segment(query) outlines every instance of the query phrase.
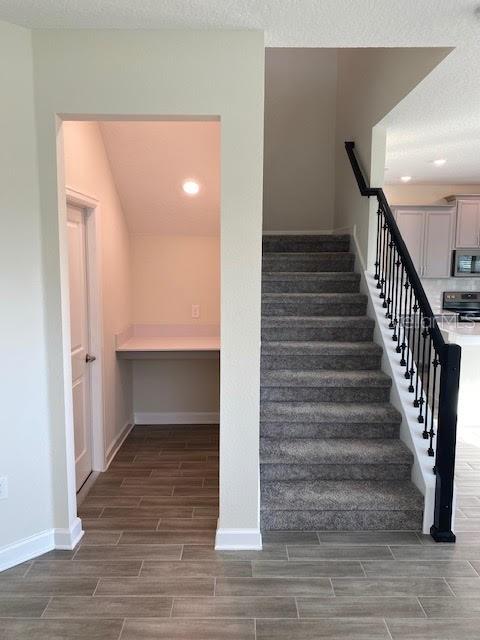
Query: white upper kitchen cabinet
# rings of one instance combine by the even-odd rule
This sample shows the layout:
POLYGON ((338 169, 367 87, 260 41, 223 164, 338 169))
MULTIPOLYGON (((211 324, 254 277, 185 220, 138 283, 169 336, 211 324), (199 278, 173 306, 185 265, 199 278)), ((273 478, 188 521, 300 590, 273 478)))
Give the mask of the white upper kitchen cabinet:
POLYGON ((446 199, 455 202, 457 213, 457 222, 455 244, 457 248, 480 248, 480 196, 452 196, 446 199))
POLYGON ((420 277, 431 278, 445 278, 451 276, 451 264, 455 224, 455 207, 443 205, 439 206, 419 207, 403 206, 392 207, 397 224, 420 277))

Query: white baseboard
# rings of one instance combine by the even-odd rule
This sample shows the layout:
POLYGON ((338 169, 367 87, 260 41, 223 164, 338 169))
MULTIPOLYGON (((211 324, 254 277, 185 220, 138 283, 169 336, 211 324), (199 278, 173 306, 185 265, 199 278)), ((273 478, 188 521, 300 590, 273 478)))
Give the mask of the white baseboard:
POLYGON ((215 546, 215 550, 262 550, 262 536, 259 529, 240 529, 218 528, 216 533, 215 546))
POLYGON ((61 549, 70 550, 74 549, 84 535, 84 532, 82 528, 82 523, 80 518, 76 517, 73 523, 69 529, 57 528, 53 530, 54 540, 54 545, 56 549, 61 549))
POLYGON ((105 465, 105 469, 99 471, 106 471, 109 467, 113 459, 122 445, 132 429, 134 425, 134 421, 132 420, 125 425, 121 431, 107 449, 106 454, 105 465))
POLYGON ((6 546, 0 548, 0 572, 42 555, 54 549, 65 549, 72 550, 78 543, 84 534, 82 527, 81 520, 77 517, 70 529, 51 529, 43 531, 6 546))
POLYGON ((17 565, 50 551, 55 548, 54 535, 53 530, 46 530, 34 535, 33 535, 11 544, 0 548, 0 572, 17 565))
POLYGON ((134 423, 138 425, 155 425, 178 424, 219 424, 220 416, 218 412, 135 412, 134 417, 134 423))

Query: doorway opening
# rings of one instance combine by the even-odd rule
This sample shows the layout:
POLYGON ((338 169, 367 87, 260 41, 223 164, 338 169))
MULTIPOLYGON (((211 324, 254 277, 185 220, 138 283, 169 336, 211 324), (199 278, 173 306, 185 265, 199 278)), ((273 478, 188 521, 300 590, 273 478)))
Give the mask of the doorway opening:
MULTIPOLYGON (((160 468, 170 468, 172 476, 186 475, 161 455, 167 445, 172 451, 186 449, 194 462, 197 448, 203 461, 206 441, 217 464, 209 464, 209 484, 219 486, 212 474, 218 474, 219 377, 220 344, 220 121, 216 118, 184 120, 62 121, 65 208, 64 231, 67 237, 70 346, 67 356, 71 372, 71 419, 75 451, 75 483, 79 507, 93 484, 110 488, 110 493, 102 491, 106 503, 121 494, 132 478, 138 480, 136 489, 126 489, 131 497, 163 495, 154 476, 160 468), (124 478, 119 467, 127 457, 133 464, 124 478), (144 446, 141 453, 137 446, 140 435, 144 446)), ((84 512, 87 521, 105 510, 93 510, 87 505, 84 512)))

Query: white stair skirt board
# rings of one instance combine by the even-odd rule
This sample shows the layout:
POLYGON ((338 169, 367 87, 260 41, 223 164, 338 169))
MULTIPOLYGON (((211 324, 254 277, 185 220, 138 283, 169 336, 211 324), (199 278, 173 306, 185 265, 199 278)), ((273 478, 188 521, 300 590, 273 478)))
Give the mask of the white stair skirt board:
POLYGON ((355 270, 361 274, 360 291, 368 296, 367 314, 375 320, 374 341, 383 347, 382 370, 392 378, 392 386, 390 402, 401 414, 402 420, 400 431, 400 438, 412 452, 414 457, 411 480, 424 497, 423 528, 423 534, 429 534, 434 519, 435 487, 436 480, 433 472, 434 458, 428 456, 426 440, 423 439, 422 432, 417 419, 418 409, 413 407, 412 394, 408 392, 408 385, 404 375, 404 369, 400 364, 399 355, 396 351, 396 343, 392 339, 392 333, 388 326, 390 321, 385 318, 385 314, 373 274, 366 270, 359 249, 354 226, 351 234, 353 241, 350 249, 355 255, 356 259, 355 270))
POLYGON ((134 415, 134 423, 137 425, 155 425, 178 424, 219 424, 220 416, 219 412, 136 412, 134 415))
POLYGON ((215 550, 262 550, 262 537, 259 529, 240 529, 218 528, 216 533, 215 546, 215 550))
POLYGON ((42 555, 54 549, 62 549, 71 550, 78 544, 84 533, 82 529, 80 518, 76 518, 70 529, 54 529, 46 530, 34 535, 0 548, 0 572, 42 555))

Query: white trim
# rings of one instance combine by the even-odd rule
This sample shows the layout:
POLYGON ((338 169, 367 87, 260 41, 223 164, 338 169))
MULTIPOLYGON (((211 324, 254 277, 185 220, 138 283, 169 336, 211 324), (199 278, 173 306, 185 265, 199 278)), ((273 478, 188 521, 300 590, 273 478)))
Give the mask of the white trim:
POLYGON ((46 530, 34 535, 33 535, 11 544, 0 548, 0 572, 22 563, 50 551, 55 548, 53 530, 46 530))
POLYGON ((262 536, 259 529, 240 529, 218 528, 216 533, 215 546, 215 550, 262 550, 262 536))
MULTIPOLYGON (((102 294, 101 279, 101 226, 99 220, 100 210, 99 201, 95 198, 70 187, 65 186, 66 203, 81 208, 85 213, 86 242, 88 283, 88 302, 89 348, 96 357, 96 361, 91 364, 90 373, 91 395, 92 464, 92 471, 105 471, 107 465, 106 461, 105 440, 104 415, 103 348, 102 294)), ((67 338, 70 342, 70 333, 67 338)))
POLYGON ((219 424, 220 418, 219 412, 134 412, 134 424, 143 425, 187 424, 219 424))
POLYGON ((417 419, 418 410, 413 407, 412 396, 408 391, 408 387, 405 383, 404 370, 399 361, 399 355, 396 351, 396 343, 392 341, 389 326, 389 322, 385 315, 373 275, 365 269, 365 265, 358 244, 355 227, 353 226, 351 251, 355 253, 356 261, 356 271, 361 274, 360 290, 368 296, 367 314, 375 320, 374 341, 383 348, 381 368, 392 380, 392 388, 390 398, 390 402, 401 414, 400 438, 411 451, 414 458, 411 480, 419 490, 424 497, 423 524, 422 529, 424 534, 429 534, 434 518, 435 486, 435 476, 433 472, 433 458, 428 456, 426 442, 423 438, 421 429, 417 419))
POLYGON ((264 230, 262 231, 262 235, 274 236, 289 235, 295 236, 302 235, 308 236, 321 235, 331 235, 338 232, 331 229, 325 230, 264 230))
POLYGON ((116 437, 112 443, 108 448, 106 454, 106 470, 110 465, 113 459, 133 428, 133 421, 129 421, 123 428, 119 434, 116 437))
POLYGON ((42 555, 54 549, 65 549, 70 550, 74 549, 84 534, 81 521, 77 516, 70 529, 51 529, 43 531, 6 546, 0 548, 0 572, 42 555))
POLYGON ((82 523, 80 518, 76 517, 70 529, 66 529, 58 528, 53 530, 54 544, 55 548, 58 549, 73 550, 80 541, 84 534, 82 527, 82 523))

